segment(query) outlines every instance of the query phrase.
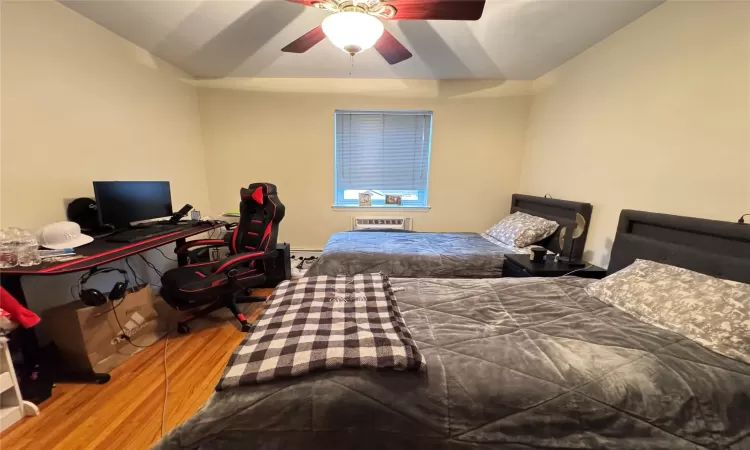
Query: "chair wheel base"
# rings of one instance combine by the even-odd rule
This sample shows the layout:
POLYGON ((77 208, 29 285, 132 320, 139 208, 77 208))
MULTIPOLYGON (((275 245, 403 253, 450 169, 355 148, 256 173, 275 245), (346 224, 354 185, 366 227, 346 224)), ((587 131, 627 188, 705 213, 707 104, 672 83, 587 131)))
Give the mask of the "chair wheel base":
POLYGON ((252 325, 248 324, 242 324, 241 329, 241 331, 246 333, 251 331, 252 329, 252 325))
POLYGON ((190 333, 191 330, 189 326, 185 324, 181 323, 179 324, 178 325, 177 330, 179 334, 186 334, 190 333))

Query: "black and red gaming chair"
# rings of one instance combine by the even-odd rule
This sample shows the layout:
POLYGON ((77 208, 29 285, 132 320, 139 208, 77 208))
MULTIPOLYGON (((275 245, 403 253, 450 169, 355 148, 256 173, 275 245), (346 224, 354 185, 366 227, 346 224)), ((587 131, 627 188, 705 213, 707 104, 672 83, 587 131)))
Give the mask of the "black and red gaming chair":
POLYGON ((179 311, 193 311, 191 316, 178 324, 178 330, 182 333, 190 332, 187 322, 224 307, 228 307, 241 323, 243 331, 248 331, 250 327, 236 304, 266 300, 244 295, 249 289, 265 285, 268 263, 278 256, 276 248, 279 223, 285 215, 285 208, 278 198, 275 184, 255 183, 241 189, 240 220, 224 240, 197 240, 188 242, 174 251, 179 254, 187 254, 197 247, 204 248, 228 247, 229 255, 226 259, 192 264, 167 271, 162 278, 161 294, 167 303, 179 311))

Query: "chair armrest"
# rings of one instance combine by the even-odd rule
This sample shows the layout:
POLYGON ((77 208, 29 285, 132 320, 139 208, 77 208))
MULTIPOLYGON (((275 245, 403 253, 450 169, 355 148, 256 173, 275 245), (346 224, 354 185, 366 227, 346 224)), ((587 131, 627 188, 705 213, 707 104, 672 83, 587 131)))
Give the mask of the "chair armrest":
POLYGON ((219 247, 228 246, 228 244, 225 240, 221 239, 202 239, 198 240, 190 241, 176 248, 174 252, 177 254, 182 254, 186 253, 193 247, 199 246, 214 247, 219 247))
POLYGON ((221 265, 214 271, 214 274, 223 273, 227 273, 238 266, 252 261, 270 259, 276 258, 278 253, 276 249, 268 252, 262 252, 244 253, 230 257, 222 261, 221 265))

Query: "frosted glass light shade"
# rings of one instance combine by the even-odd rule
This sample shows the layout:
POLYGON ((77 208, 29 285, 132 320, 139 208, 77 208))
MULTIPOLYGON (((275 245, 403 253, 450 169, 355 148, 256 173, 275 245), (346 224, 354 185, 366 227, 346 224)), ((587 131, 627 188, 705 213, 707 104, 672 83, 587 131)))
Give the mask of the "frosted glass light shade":
POLYGON ((325 18, 322 23, 322 28, 324 33, 333 44, 348 53, 355 54, 372 47, 382 35, 384 27, 380 20, 370 15, 359 12, 341 12, 331 15, 325 18))

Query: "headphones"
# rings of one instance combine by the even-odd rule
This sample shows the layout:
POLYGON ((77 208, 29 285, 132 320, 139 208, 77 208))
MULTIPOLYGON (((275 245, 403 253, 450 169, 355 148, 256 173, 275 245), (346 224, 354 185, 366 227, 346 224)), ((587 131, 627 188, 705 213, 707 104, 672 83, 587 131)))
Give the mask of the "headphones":
POLYGON ((116 268, 104 268, 100 269, 93 269, 89 272, 83 275, 79 280, 79 298, 86 306, 99 306, 103 305, 108 301, 114 301, 123 299, 127 291, 130 282, 126 271, 116 268), (94 275, 109 272, 120 272, 123 276, 125 281, 119 281, 112 287, 108 296, 96 289, 84 289, 83 287, 94 275))

